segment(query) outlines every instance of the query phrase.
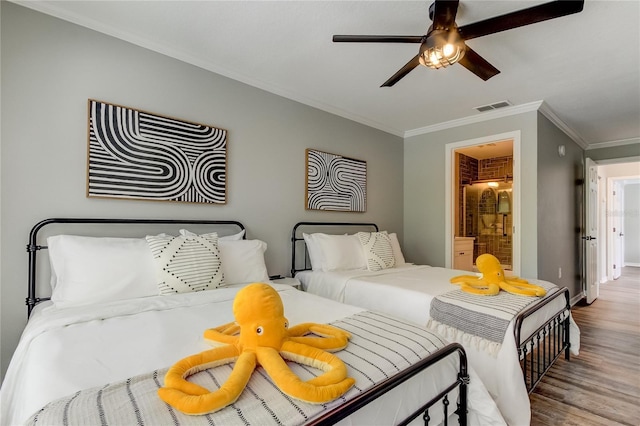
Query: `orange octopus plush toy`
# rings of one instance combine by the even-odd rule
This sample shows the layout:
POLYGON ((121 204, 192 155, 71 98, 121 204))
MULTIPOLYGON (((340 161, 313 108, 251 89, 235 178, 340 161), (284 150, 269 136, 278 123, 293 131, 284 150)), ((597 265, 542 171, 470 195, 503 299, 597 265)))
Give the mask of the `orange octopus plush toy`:
POLYGON ((270 285, 256 282, 245 287, 237 293, 232 307, 236 321, 205 331, 205 339, 226 344, 182 359, 170 368, 165 376, 164 387, 158 390, 159 398, 185 414, 196 415, 211 413, 235 402, 243 391, 257 365, 262 365, 278 388, 289 396, 306 402, 319 404, 330 401, 342 395, 354 385, 355 379, 347 377, 347 369, 342 360, 327 351, 335 351, 345 348, 351 335, 345 331, 325 324, 305 323, 289 328, 280 296, 270 285), (186 380, 188 376, 203 370, 234 362, 235 366, 227 381, 218 390, 212 391, 186 380), (305 382, 290 370, 285 360, 289 360, 322 370, 323 374, 305 382))
POLYGON ((476 266, 483 276, 462 275, 451 278, 450 283, 461 285, 461 290, 469 293, 481 295, 497 295, 502 290, 506 291, 513 294, 525 296, 537 296, 541 297, 546 295, 546 290, 540 286, 528 283, 528 281, 517 277, 506 277, 498 259, 494 256, 490 254, 482 254, 476 258, 476 266))

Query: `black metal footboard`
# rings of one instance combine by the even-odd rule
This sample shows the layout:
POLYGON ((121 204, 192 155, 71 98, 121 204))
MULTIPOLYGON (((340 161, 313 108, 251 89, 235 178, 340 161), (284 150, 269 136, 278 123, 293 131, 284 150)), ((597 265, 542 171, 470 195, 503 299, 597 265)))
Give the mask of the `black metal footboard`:
POLYGON ((558 292, 519 314, 515 321, 515 327, 514 332, 525 383, 528 393, 531 393, 544 375, 564 351, 566 360, 570 360, 570 342, 569 338, 570 306, 569 289, 563 288, 558 292), (549 320, 525 339, 521 340, 522 327, 525 319, 560 297, 565 297, 565 307, 552 316, 549 320))
POLYGON ((447 395, 458 386, 459 394, 455 410, 452 414, 457 414, 459 425, 467 425, 467 388, 469 381, 466 353, 461 345, 457 343, 453 343, 444 347, 403 371, 371 388, 335 409, 308 423, 308 425, 319 426, 332 425, 345 418, 394 388, 450 355, 457 352, 459 356, 459 366, 458 377, 450 385, 446 387, 437 395, 415 410, 412 414, 397 425, 406 425, 422 414, 425 425, 429 425, 430 418, 429 409, 440 400, 443 404, 444 425, 448 425, 449 409, 450 402, 447 395))

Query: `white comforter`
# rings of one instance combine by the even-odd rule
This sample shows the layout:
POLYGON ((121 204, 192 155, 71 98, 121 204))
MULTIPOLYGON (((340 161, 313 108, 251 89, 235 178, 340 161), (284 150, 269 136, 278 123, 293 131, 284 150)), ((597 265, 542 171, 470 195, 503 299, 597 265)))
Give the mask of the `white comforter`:
MULTIPOLYGON (((212 291, 136 299, 97 306, 57 309, 51 305, 38 307, 27 325, 9 368, 1 389, 1 411, 0 423, 4 425, 22 424, 29 416, 49 402, 81 390, 122 380, 169 366, 181 358, 211 348, 202 338, 202 330, 233 320, 231 306, 238 288, 225 288, 212 291)), ((359 312, 363 309, 341 304, 292 289, 290 286, 274 285, 281 295, 290 324, 313 321, 323 323, 334 321, 359 312)), ((471 371, 472 378, 469 389, 470 424, 500 425, 505 422, 475 372, 471 371)), ((357 418, 343 421, 361 424, 389 424, 402 415, 394 410, 380 410, 381 404, 373 404, 356 414, 357 418)), ((386 398, 383 407, 396 407, 401 399, 415 393, 406 389, 395 396, 396 400, 386 398)))
MULTIPOLYGON (((430 319, 430 306, 433 298, 451 291, 455 288, 450 282, 451 277, 469 272, 422 265, 405 264, 399 267, 374 272, 358 270, 323 272, 303 271, 296 275, 305 291, 345 303, 362 307, 369 310, 383 312, 426 326, 430 319)), ((490 354, 480 345, 470 341, 460 341, 465 348, 471 365, 480 376, 509 425, 528 425, 530 421, 530 403, 518 357, 517 347, 514 336, 514 321, 508 327, 503 341, 497 354, 490 354)), ((554 303, 550 303, 538 313, 527 319, 523 326, 522 337, 526 338, 549 318, 564 307, 564 298, 560 298, 554 303)), ((574 355, 578 354, 580 339, 579 329, 571 317, 571 350, 574 355)), ((541 281, 529 280, 533 283, 541 281)))

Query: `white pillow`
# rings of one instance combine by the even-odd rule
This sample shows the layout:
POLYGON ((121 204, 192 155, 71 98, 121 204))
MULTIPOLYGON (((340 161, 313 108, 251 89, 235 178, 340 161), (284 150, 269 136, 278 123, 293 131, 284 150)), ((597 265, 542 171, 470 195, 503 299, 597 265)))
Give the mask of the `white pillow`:
POLYGON ((394 258, 395 260, 395 266, 400 266, 405 264, 406 262, 401 249, 398 238, 396 233, 390 233, 389 235, 394 258))
POLYGON ((318 234, 317 240, 324 257, 324 271, 363 269, 367 267, 363 249, 357 236, 355 235, 336 235, 318 234))
POLYGON ((321 233, 307 234, 302 233, 308 248, 313 270, 330 271, 343 270, 366 269, 366 261, 362 247, 358 238, 356 235, 333 235, 321 233))
POLYGON ((157 283, 160 294, 168 294, 210 290, 222 286, 224 282, 220 252, 218 246, 218 238, 216 232, 199 236, 147 236, 146 239, 156 264, 157 283))
POLYGON ((316 271, 320 271, 324 270, 324 265, 325 263, 323 254, 315 236, 319 234, 309 234, 303 233, 303 238, 305 242, 307 249, 307 253, 312 266, 312 270, 316 271))
POLYGON ((371 271, 377 271, 393 267, 395 264, 395 260, 390 238, 386 231, 380 232, 360 232, 356 234, 362 244, 367 262, 367 269, 371 271))
POLYGON ((101 303, 119 300, 157 295, 158 291, 153 258, 144 238, 129 238, 91 237, 68 235, 58 235, 47 238, 52 277, 52 300, 58 308, 101 303))
POLYGON ((269 282, 269 277, 264 258, 264 254, 267 248, 267 244, 259 240, 219 240, 218 245, 220 250, 224 275, 225 285, 229 285, 258 282, 269 282))
MULTIPOLYGON (((244 237, 246 231, 247 230, 243 229, 241 231, 235 234, 219 237, 218 236, 218 241, 225 240, 242 240, 244 237)), ((183 236, 195 236, 199 234, 197 234, 185 229, 182 229, 178 232, 183 236)), ((201 234, 204 235, 208 235, 206 234, 201 234)))

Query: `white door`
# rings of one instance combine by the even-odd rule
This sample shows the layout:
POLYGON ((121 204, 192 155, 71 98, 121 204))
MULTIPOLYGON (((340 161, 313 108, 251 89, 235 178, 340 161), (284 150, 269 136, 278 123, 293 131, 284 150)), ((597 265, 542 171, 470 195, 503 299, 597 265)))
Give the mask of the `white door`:
POLYGON ((613 241, 613 279, 618 279, 620 276, 623 263, 623 243, 623 219, 622 215, 623 209, 622 197, 623 191, 623 186, 620 181, 614 180, 613 184, 612 205, 612 227, 611 229, 613 241))
POLYGON ((598 183, 597 166, 595 162, 587 157, 585 167, 586 177, 585 200, 585 227, 583 236, 585 267, 585 283, 586 300, 589 305, 599 296, 599 280, 597 270, 597 222, 598 200, 598 183))

